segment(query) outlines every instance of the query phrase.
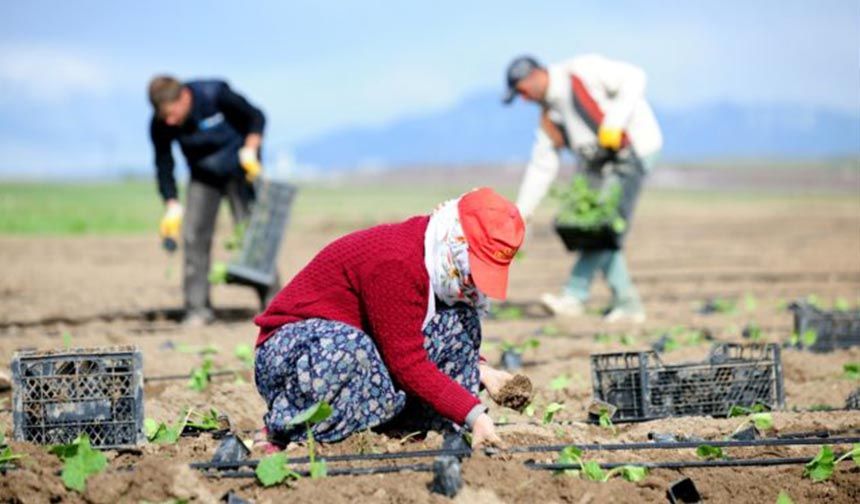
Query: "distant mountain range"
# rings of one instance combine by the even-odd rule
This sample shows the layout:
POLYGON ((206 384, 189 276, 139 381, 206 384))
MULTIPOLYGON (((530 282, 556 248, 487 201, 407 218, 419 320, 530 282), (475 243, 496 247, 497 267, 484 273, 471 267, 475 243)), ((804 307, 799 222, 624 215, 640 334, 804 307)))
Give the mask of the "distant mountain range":
MULTIPOLYGON (((296 159, 326 171, 364 167, 392 167, 408 165, 457 165, 522 162, 529 158, 537 117, 537 108, 520 102, 510 107, 503 106, 495 93, 479 93, 466 98, 450 109, 430 114, 400 119, 382 127, 355 127, 338 130, 298 146, 295 151, 296 159)), ((663 159, 671 161, 690 161, 731 157, 784 159, 847 156, 860 156, 860 113, 852 114, 793 104, 747 105, 728 103, 715 103, 682 110, 655 108, 665 139, 663 159)))
MULTIPOLYGON (((502 105, 496 92, 482 92, 469 96, 447 109, 419 115, 405 116, 380 127, 358 126, 339 129, 295 145, 278 139, 274 131, 266 140, 266 168, 277 174, 280 167, 294 166, 291 173, 324 175, 331 172, 409 166, 523 163, 529 158, 538 112, 536 107, 519 102, 508 108, 502 105)), ((148 138, 149 105, 143 99, 117 95, 34 105, 0 100, 0 178, 99 178, 123 176, 151 176, 152 153, 148 138)), ((853 113, 792 104, 750 105, 731 103, 714 103, 681 110, 655 107, 665 137, 664 161, 710 161, 721 158, 766 158, 774 161, 848 156, 860 158, 860 108, 853 113)))

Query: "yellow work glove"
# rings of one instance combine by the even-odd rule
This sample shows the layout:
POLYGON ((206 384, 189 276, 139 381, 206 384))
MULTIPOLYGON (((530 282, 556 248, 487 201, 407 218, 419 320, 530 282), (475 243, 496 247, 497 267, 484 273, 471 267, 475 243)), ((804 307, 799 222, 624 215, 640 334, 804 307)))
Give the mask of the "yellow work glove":
POLYGON ((245 171, 246 179, 249 183, 253 183, 260 174, 262 170, 262 166, 257 155, 257 149, 250 147, 244 147, 239 150, 239 161, 242 168, 245 171))
POLYGON ((165 249, 172 252, 175 248, 180 236, 183 213, 182 205, 175 201, 168 203, 165 213, 161 220, 159 229, 160 235, 163 240, 163 245, 165 249))
POLYGON ((619 128, 615 128, 604 126, 600 126, 598 133, 598 144, 603 148, 617 151, 621 148, 623 136, 623 131, 619 128))

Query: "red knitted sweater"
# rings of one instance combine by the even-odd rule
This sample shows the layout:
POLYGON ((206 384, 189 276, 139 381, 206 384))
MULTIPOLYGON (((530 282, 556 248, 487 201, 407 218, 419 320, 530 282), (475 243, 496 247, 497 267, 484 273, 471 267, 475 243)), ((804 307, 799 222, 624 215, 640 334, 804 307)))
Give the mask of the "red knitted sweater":
POLYGON ((263 314, 254 319, 260 330, 256 345, 260 345, 282 325, 306 319, 317 318, 339 321, 360 329, 372 337, 394 381, 406 392, 423 400, 444 416, 460 424, 464 423, 467 415, 480 401, 431 362, 425 349, 422 328, 428 305, 429 280, 424 263, 424 236, 429 220, 429 216, 417 216, 400 223, 381 225, 349 234, 329 244, 278 293, 263 314))

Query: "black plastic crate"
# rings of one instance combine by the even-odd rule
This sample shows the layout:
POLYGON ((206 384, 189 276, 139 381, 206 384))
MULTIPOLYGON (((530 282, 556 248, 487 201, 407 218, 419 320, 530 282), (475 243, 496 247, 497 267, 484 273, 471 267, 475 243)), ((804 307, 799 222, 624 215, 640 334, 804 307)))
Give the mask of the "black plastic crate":
POLYGON ((80 434, 87 434, 93 446, 104 448, 130 447, 145 441, 142 429, 144 415, 143 404, 143 378, 141 353, 133 346, 101 349, 75 349, 42 352, 26 351, 16 353, 12 361, 14 438, 18 440, 41 444, 63 444, 71 442, 80 434))
POLYGON ((279 181, 265 180, 257 186, 257 198, 244 237, 242 247, 227 268, 227 282, 264 287, 272 286, 277 274, 276 263, 284 232, 288 223, 291 207, 298 188, 288 183, 279 181))
POLYGON ((554 224, 555 231, 561 239, 568 251, 595 250, 616 250, 620 248, 620 235, 608 224, 596 229, 586 229, 573 225, 560 223, 556 220, 554 224))
MULTIPOLYGON (((797 335, 802 335, 808 331, 814 331, 816 335, 815 342, 806 348, 814 352, 827 352, 860 345, 860 310, 842 311, 824 311, 806 302, 796 302, 791 305, 794 316, 794 330, 797 335)), ((798 345, 802 346, 802 337, 798 345)))
POLYGON ((662 363, 657 353, 652 351, 597 354, 591 356, 591 362, 594 397, 618 407, 613 419, 620 421, 635 421, 676 416, 697 415, 726 416, 732 406, 751 407, 756 404, 762 404, 773 410, 784 407, 783 377, 779 346, 771 344, 750 344, 746 345, 723 343, 714 346, 707 360, 703 362, 666 365, 662 363))

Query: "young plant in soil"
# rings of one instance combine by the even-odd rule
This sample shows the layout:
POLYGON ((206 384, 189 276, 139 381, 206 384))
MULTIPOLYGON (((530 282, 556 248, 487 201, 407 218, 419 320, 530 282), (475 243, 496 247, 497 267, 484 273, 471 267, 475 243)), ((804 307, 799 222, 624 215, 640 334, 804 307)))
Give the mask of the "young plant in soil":
POLYGON ((789 495, 785 490, 781 490, 777 498, 776 503, 777 504, 794 504, 794 502, 789 495))
POLYGON ((234 355, 242 364, 245 368, 252 369, 254 368, 254 350, 251 344, 243 343, 241 344, 237 344, 234 350, 234 355))
POLYGON ((755 312, 758 306, 758 302, 753 294, 748 292, 744 297, 744 305, 746 312, 750 313, 755 312))
POLYGON ((178 441, 188 422, 193 410, 181 412, 176 422, 172 424, 168 424, 164 422, 158 422, 151 418, 144 419, 144 432, 147 438, 151 443, 160 444, 173 444, 178 441))
POLYGON ((6 444, 5 437, 2 426, 0 426, 0 469, 5 470, 9 463, 24 457, 24 454, 18 454, 13 452, 11 448, 6 444))
POLYGON ((569 469, 558 471, 562 474, 576 476, 584 476, 586 480, 594 481, 605 482, 617 475, 619 475, 627 481, 636 482, 643 480, 647 475, 647 469, 643 467, 631 465, 626 465, 615 468, 608 471, 603 470, 598 462, 583 460, 581 450, 574 446, 567 446, 560 453, 557 463, 562 464, 578 465, 581 469, 577 470, 569 469))
POLYGON ((860 380, 860 363, 856 362, 848 363, 843 365, 843 377, 847 379, 854 380, 860 380))
POLYGON ((208 386, 211 380, 211 375, 214 368, 214 362, 211 356, 205 355, 200 366, 191 370, 188 387, 198 392, 203 392, 208 386))
POLYGON ((562 410, 565 406, 563 404, 552 402, 547 405, 544 411, 543 420, 543 424, 546 425, 552 422, 554 417, 556 413, 562 410))
POLYGON ((601 407, 598 418, 598 423, 600 427, 611 431, 614 436, 617 432, 617 428, 614 424, 611 419, 611 415, 608 409, 601 407))
POLYGON ((831 447, 827 445, 822 446, 815 458, 805 465, 804 476, 808 477, 814 482, 820 482, 829 479, 832 475, 837 465, 841 462, 850 458, 854 461, 855 465, 860 466, 860 444, 854 444, 851 450, 840 457, 836 459, 831 447))
POLYGON ((525 316, 523 309, 517 306, 505 306, 501 307, 494 305, 491 308, 490 313, 495 320, 506 321, 520 320, 525 316))
POLYGON ((793 331, 789 339, 789 345, 793 347, 802 347, 806 348, 814 346, 818 338, 817 332, 812 329, 806 329, 803 333, 799 334, 793 331))
POLYGON ((563 374, 557 376, 550 381, 549 388, 554 391, 560 391, 566 389, 570 384, 571 380, 568 375, 563 373, 563 374))
POLYGON ((734 431, 736 433, 753 424, 758 431, 768 431, 773 429, 773 420, 772 415, 768 410, 767 406, 757 403, 750 408, 734 405, 730 408, 728 418, 742 417, 740 416, 748 417, 741 423, 737 427, 734 431))
POLYGON ((316 453, 315 440, 312 431, 312 426, 322 422, 331 416, 333 411, 330 405, 323 401, 316 404, 305 410, 299 414, 290 421, 290 425, 298 426, 303 424, 305 426, 308 443, 308 453, 311 479, 315 479, 325 477, 327 473, 327 467, 325 461, 316 459, 316 453))
POLYGON ((83 493, 86 487, 86 481, 92 475, 97 474, 104 470, 107 465, 107 457, 99 451, 92 448, 88 436, 81 434, 70 444, 52 446, 50 453, 58 456, 63 463, 61 478, 67 489, 83 493))
MULTIPOLYGON (((312 431, 312 426, 324 421, 331 416, 333 410, 327 402, 323 401, 315 404, 299 413, 288 424, 292 426, 299 426, 304 425, 307 435, 310 478, 315 479, 324 477, 328 474, 325 460, 317 460, 316 455, 315 441, 312 431)), ((266 457, 261 460, 256 469, 257 478, 265 486, 270 486, 281 483, 289 479, 298 479, 299 475, 287 466, 287 456, 283 453, 278 453, 266 457)))
POLYGON ((696 452, 697 456, 706 460, 724 459, 728 457, 724 452, 722 448, 713 446, 712 445, 702 444, 697 447, 696 452))

